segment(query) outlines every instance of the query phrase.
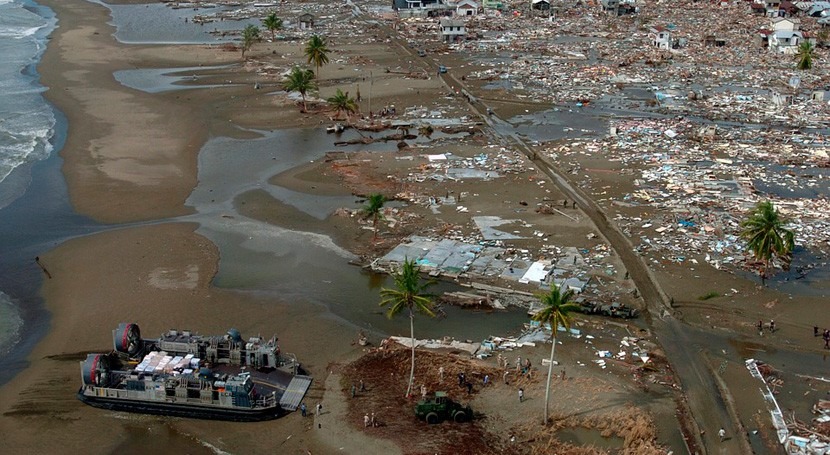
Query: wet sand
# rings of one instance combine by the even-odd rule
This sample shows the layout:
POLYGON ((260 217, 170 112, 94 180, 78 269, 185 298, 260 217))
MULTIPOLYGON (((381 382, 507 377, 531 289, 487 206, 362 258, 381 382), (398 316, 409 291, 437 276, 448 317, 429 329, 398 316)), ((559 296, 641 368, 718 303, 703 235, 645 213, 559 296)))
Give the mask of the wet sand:
MULTIPOLYGON (((138 321, 148 337, 183 323, 202 333, 223 333, 231 323, 245 335, 278 333, 285 349, 296 354, 318 379, 308 396, 320 400, 327 366, 319 354, 348 358, 355 350, 348 342, 331 346, 326 338, 348 339, 356 332, 337 318, 319 317, 325 310, 314 305, 289 305, 251 294, 223 291, 210 286, 220 258, 215 245, 194 232, 196 224, 170 223, 152 226, 120 229, 72 240, 40 256, 54 278, 45 281, 42 294, 51 315, 49 332, 29 356, 30 366, 0 389, 0 430, 4 435, 4 448, 15 453, 71 453, 82 446, 96 453, 124 452, 135 453, 164 444, 168 449, 194 453, 211 453, 202 443, 218 444, 216 434, 226 446, 250 453, 273 449, 275 440, 295 436, 282 446, 292 453, 326 446, 325 438, 311 437, 311 422, 293 414, 276 426, 265 424, 242 425, 203 421, 160 420, 148 416, 113 414, 85 406, 75 399, 79 378, 78 362, 90 351, 106 352, 111 349, 111 330, 123 320, 138 321), (298 321, 314 320, 314 332, 328 337, 309 336, 309 328, 298 321)), ((71 202, 77 211, 107 224, 160 219, 189 213, 183 202, 196 184, 196 156, 209 134, 242 135, 229 123, 267 125, 302 123, 303 118, 290 111, 283 120, 272 109, 271 98, 251 96, 244 102, 261 108, 244 110, 231 103, 220 111, 202 108, 218 96, 214 93, 183 92, 154 97, 125 88, 112 78, 113 71, 135 67, 196 66, 239 62, 239 55, 203 46, 132 46, 129 53, 112 40, 107 9, 85 1, 45 3, 56 11, 60 20, 39 69, 44 84, 51 88, 46 96, 67 115, 70 131, 62 153, 71 202)), ((234 89, 224 89, 222 97, 234 98, 234 89)), ((251 91, 252 82, 237 90, 251 91)))

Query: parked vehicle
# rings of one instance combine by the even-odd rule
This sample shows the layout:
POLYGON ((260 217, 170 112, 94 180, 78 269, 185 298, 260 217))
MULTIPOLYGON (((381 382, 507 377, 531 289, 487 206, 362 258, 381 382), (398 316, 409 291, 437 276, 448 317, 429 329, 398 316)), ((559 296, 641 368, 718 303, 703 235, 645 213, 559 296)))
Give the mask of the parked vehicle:
POLYGON ((443 65, 439 65, 438 72, 442 74, 447 73, 447 68, 443 65))
POLYGON ((637 309, 631 308, 623 304, 616 302, 609 305, 601 305, 599 312, 604 315, 608 316, 621 318, 626 319, 634 318, 638 317, 639 313, 637 309))
POLYGON ((430 424, 436 424, 444 420, 451 420, 460 423, 471 421, 473 415, 473 411, 469 405, 465 406, 453 401, 448 397, 446 392, 438 391, 434 397, 425 398, 419 401, 415 407, 415 413, 418 418, 424 420, 430 424))

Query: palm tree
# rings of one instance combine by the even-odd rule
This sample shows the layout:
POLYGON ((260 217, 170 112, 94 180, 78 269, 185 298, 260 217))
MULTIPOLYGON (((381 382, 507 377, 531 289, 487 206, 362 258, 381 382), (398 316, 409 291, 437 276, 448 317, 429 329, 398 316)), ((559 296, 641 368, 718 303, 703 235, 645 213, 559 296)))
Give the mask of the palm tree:
POLYGON ((319 79, 319 68, 329 62, 328 56, 329 50, 326 41, 315 34, 310 39, 307 44, 305 50, 305 54, 307 57, 307 63, 315 63, 316 71, 315 73, 319 79))
POLYGON ((808 70, 812 68, 813 64, 812 60, 814 48, 813 44, 809 41, 803 41, 799 46, 798 51, 796 54, 796 59, 798 60, 797 67, 800 70, 808 70))
POLYGON ((327 98, 327 101, 332 108, 337 112, 337 118, 339 118, 341 112, 345 112, 347 121, 352 113, 358 112, 359 108, 354 98, 350 97, 349 96, 348 92, 343 93, 341 89, 337 89, 334 96, 327 98))
POLYGON ((242 34, 242 54, 243 60, 246 51, 250 49, 255 41, 257 41, 260 37, 259 28, 251 24, 249 24, 243 29, 242 34))
POLYGON ((262 22, 264 27, 271 32, 272 37, 272 41, 275 41, 275 31, 282 29, 282 19, 277 17, 276 13, 272 13, 266 17, 262 22))
POLYGON ((285 78, 283 86, 284 90, 291 92, 296 91, 300 93, 303 101, 303 112, 307 111, 305 94, 309 91, 316 88, 317 86, 314 80, 314 73, 308 69, 305 70, 295 66, 285 78))
POLYGON ((770 201, 763 201, 758 203, 747 219, 742 222, 740 237, 747 241, 747 246, 753 253, 756 259, 764 262, 761 278, 763 283, 766 278, 770 261, 776 256, 789 264, 790 254, 794 248, 794 233, 784 227, 790 221, 781 216, 770 201))
POLYGON ((418 133, 423 136, 430 138, 432 133, 434 132, 434 128, 429 124, 425 124, 427 125, 423 125, 418 128, 418 133))
POLYGON ((426 289, 434 284, 433 280, 422 282, 420 278, 420 267, 416 266, 415 262, 405 258, 402 268, 393 274, 395 289, 381 288, 382 299, 380 306, 389 306, 387 317, 392 318, 406 309, 410 317, 411 351, 411 367, 406 396, 410 396, 414 380, 415 358, 414 318, 416 311, 434 318, 432 295, 424 293, 426 289))
POLYGON ((545 402, 544 421, 546 425, 548 421, 549 401, 553 363, 556 343, 557 330, 559 326, 569 329, 573 318, 570 313, 577 311, 580 306, 570 301, 573 295, 573 291, 568 290, 561 294, 559 286, 553 285, 549 293, 538 295, 542 306, 541 310, 532 317, 533 320, 538 321, 543 325, 549 323, 552 331, 551 336, 552 345, 545 394, 545 402))
POLYGON ((383 218, 382 210, 386 200, 385 196, 381 194, 370 194, 367 199, 367 204, 362 208, 366 218, 372 218, 373 222, 373 228, 374 232, 373 237, 373 241, 377 239, 377 222, 383 218))

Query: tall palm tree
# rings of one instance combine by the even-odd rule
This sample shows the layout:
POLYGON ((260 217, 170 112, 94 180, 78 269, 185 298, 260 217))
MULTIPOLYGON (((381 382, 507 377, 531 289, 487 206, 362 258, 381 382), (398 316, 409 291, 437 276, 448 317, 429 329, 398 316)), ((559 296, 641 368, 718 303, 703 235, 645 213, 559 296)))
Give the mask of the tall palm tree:
POLYGON ((809 41, 803 41, 799 46, 798 51, 796 54, 796 59, 798 60, 797 67, 800 70, 808 70, 812 68, 813 64, 812 59, 813 59, 814 45, 809 41))
POLYGON ((347 121, 352 113, 358 112, 359 108, 354 98, 349 96, 348 92, 343 93, 341 89, 337 89, 334 96, 327 98, 327 101, 332 109, 334 109, 337 113, 337 118, 340 117, 341 112, 345 112, 347 121))
POLYGON ((763 282, 767 275, 770 261, 775 257, 782 259, 788 264, 791 259, 790 254, 794 248, 794 233, 784 227, 790 221, 781 216, 770 201, 763 201, 758 203, 747 219, 742 222, 740 237, 747 241, 747 245, 757 260, 763 261, 764 265, 761 276, 763 282))
POLYGON ((272 37, 272 41, 275 41, 275 31, 282 29, 282 19, 277 17, 276 13, 272 13, 266 17, 262 22, 264 27, 271 32, 272 37))
POLYGON ((541 310, 532 317, 533 320, 538 321, 543 325, 546 323, 550 324, 552 332, 551 337, 552 344, 550 358, 545 394, 545 400, 544 421, 546 425, 548 421, 549 401, 552 372, 558 327, 562 325, 566 330, 570 329, 571 323, 573 318, 570 313, 574 312, 579 310, 579 306, 571 301, 574 291, 568 290, 563 293, 560 290, 559 286, 553 285, 549 293, 538 295, 542 306, 541 310))
POLYGON ((395 289, 381 288, 382 300, 379 306, 390 306, 386 314, 390 319, 403 311, 407 309, 410 321, 410 331, 412 344, 411 351, 411 367, 406 396, 410 396, 414 380, 415 357, 414 317, 417 311, 430 317, 435 317, 432 300, 433 296, 425 292, 428 287, 434 284, 432 280, 422 282, 420 276, 420 267, 406 258, 400 270, 393 274, 395 289))
POLYGON ((383 218, 382 210, 386 201, 385 195, 379 194, 370 194, 367 199, 367 203, 362 209, 367 219, 368 218, 372 217, 373 225, 373 241, 377 239, 377 222, 383 218))
POLYGON ((329 62, 328 55, 330 51, 327 47, 326 41, 315 34, 309 40, 305 48, 305 54, 307 57, 307 63, 314 63, 316 68, 316 73, 318 80, 320 67, 328 63, 329 62))
POLYGON ((242 34, 242 56, 244 60, 245 52, 247 51, 252 47, 253 43, 257 41, 260 37, 259 28, 251 24, 249 24, 243 29, 242 34))
POLYGON ((296 91, 300 93, 303 101, 303 113, 307 110, 305 97, 307 92, 316 88, 317 86, 314 80, 314 73, 308 69, 302 69, 295 66, 287 76, 285 77, 283 87, 287 92, 296 91))

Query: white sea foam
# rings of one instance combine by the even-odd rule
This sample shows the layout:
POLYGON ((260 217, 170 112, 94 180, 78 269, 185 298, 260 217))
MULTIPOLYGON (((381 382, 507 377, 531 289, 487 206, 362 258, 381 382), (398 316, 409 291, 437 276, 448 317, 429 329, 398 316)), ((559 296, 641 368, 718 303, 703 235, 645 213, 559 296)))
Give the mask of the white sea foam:
MULTIPOLYGON (((56 119, 51 107, 41 95, 45 88, 38 84, 37 75, 31 69, 45 49, 46 37, 56 24, 56 19, 49 9, 41 8, 27 0, 0 0, 0 53, 3 57, 3 63, 0 67, 0 184, 15 169, 22 165, 47 158, 52 150, 51 139, 54 133, 56 119)), ((10 202, 3 194, 22 194, 21 188, 4 188, 0 185, 0 201, 10 202)), ((17 179, 22 184, 29 181, 17 179)))
POLYGON ((7 353, 19 340, 20 332, 23 322, 18 310, 9 297, 0 291, 0 355, 7 353))
POLYGON ((0 29, 0 38, 4 37, 8 37, 16 39, 21 39, 29 36, 33 36, 38 30, 42 29, 45 25, 41 26, 24 28, 20 27, 0 29))

